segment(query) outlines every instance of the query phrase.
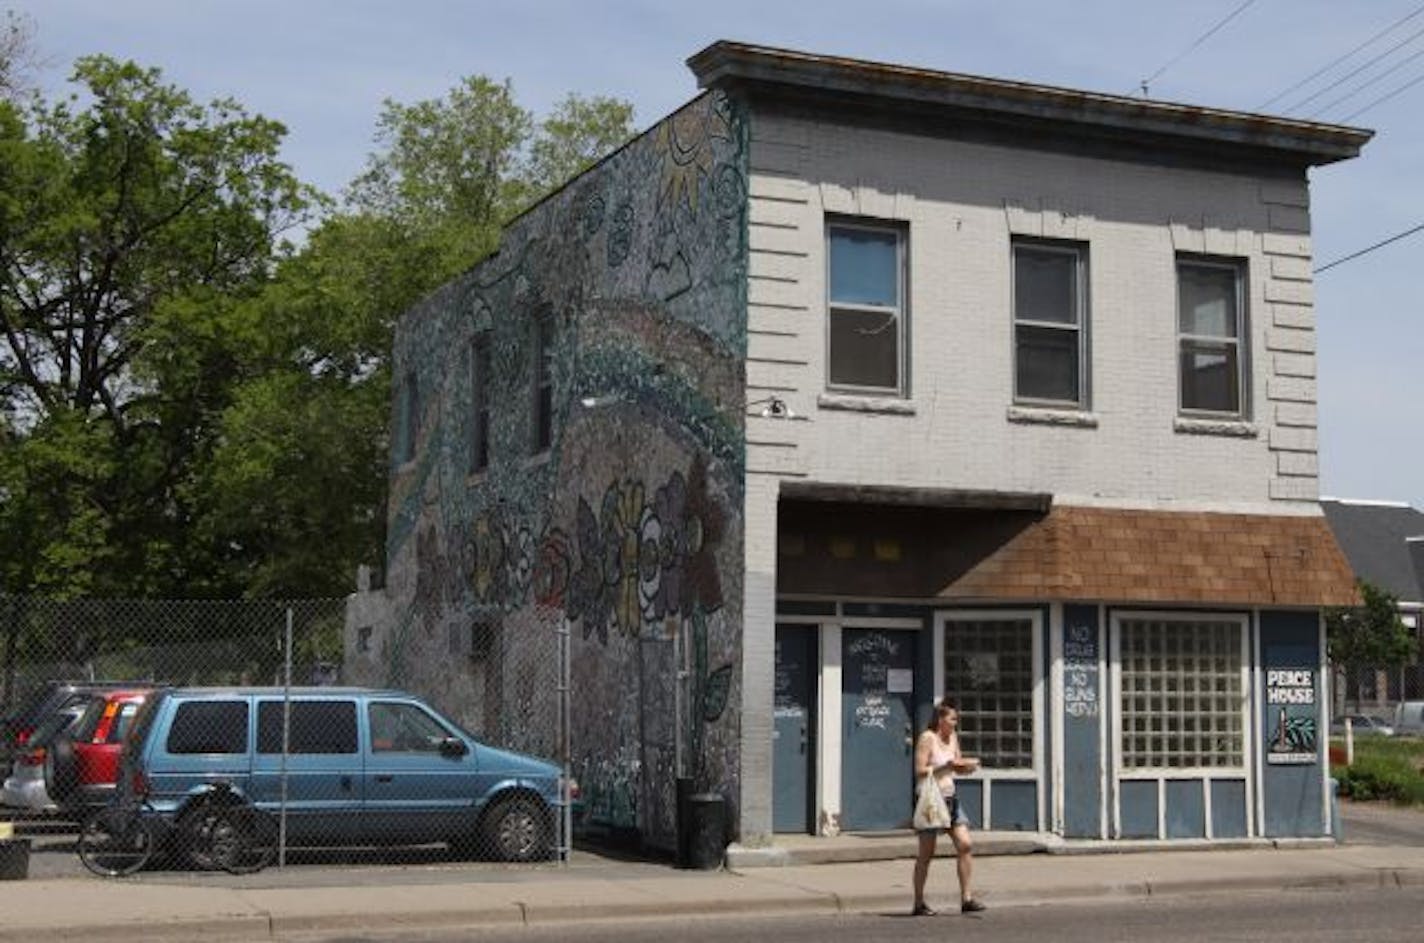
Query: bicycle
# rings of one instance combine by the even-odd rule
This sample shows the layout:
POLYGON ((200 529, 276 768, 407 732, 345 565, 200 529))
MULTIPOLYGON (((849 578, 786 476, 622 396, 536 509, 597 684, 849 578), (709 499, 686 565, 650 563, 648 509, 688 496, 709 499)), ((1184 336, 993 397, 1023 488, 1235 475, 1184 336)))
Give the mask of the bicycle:
POLYGON ((119 877, 131 875, 144 868, 153 856, 157 845, 157 833, 154 825, 156 812, 148 803, 133 798, 119 798, 109 805, 99 809, 86 819, 81 828, 77 845, 78 854, 84 866, 94 874, 105 877, 119 877))
POLYGON ((233 791, 230 783, 215 784, 188 807, 179 819, 176 838, 180 848, 194 866, 204 870, 223 870, 233 874, 245 874, 259 871, 271 864, 277 853, 277 825, 271 816, 259 810, 233 791))

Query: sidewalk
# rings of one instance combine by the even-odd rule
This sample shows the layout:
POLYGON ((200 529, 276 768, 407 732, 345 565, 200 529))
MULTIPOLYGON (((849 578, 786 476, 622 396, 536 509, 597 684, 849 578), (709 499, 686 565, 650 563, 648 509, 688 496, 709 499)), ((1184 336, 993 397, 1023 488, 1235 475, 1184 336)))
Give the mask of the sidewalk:
MULTIPOLYGON (((284 939, 306 933, 387 932, 480 925, 527 925, 615 918, 776 914, 905 913, 910 905, 911 860, 894 859, 691 872, 656 866, 550 867, 491 873, 477 868, 405 873, 400 881, 361 884, 359 872, 351 872, 351 883, 339 886, 279 886, 275 872, 265 872, 265 885, 221 875, 147 875, 135 880, 70 879, 0 882, 0 941, 104 939, 105 943, 164 940, 249 941, 284 939)), ((1334 845, 1309 847, 1256 847, 1233 850, 1158 850, 1133 853, 985 855, 976 859, 976 889, 991 909, 1059 901, 1329 887, 1424 887, 1424 847, 1334 845)), ((954 900, 953 866, 941 860, 931 872, 930 903, 949 911, 954 900)))

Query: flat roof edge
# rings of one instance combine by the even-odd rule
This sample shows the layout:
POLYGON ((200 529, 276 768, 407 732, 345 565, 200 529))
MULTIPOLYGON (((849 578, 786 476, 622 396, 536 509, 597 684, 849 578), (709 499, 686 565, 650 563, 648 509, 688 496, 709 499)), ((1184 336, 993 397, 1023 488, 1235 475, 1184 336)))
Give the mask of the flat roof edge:
POLYGON ((1188 142, 1273 150, 1295 156, 1314 166, 1356 157, 1375 132, 1367 129, 1145 99, 804 52, 723 40, 709 45, 686 60, 701 87, 791 89, 813 94, 851 94, 989 116, 1028 118, 1067 125, 1146 134, 1188 142))

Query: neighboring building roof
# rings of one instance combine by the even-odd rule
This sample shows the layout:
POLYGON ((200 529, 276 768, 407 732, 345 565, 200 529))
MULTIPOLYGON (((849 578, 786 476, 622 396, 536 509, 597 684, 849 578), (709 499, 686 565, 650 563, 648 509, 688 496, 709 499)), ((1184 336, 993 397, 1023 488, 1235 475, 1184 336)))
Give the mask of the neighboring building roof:
POLYGON ((827 105, 849 114, 857 109, 880 114, 895 112, 938 119, 920 126, 925 133, 954 133, 996 127, 1040 135, 1045 146, 1066 146, 1065 136, 1136 147, 1139 158, 1164 148, 1179 152, 1193 152, 1203 159, 1231 157, 1302 167, 1324 164, 1354 157, 1374 133, 1366 129, 1165 102, 803 52, 723 40, 710 45, 687 60, 702 87, 716 87, 827 105))
POLYGON ((1356 501, 1322 498, 1320 502, 1336 538, 1357 576, 1393 594, 1402 602, 1424 603, 1424 547, 1409 538, 1424 538, 1424 512, 1402 503, 1356 501))
POLYGON ((1203 513, 1055 506, 1042 520, 1025 529, 942 590, 941 598, 1032 598, 1140 603, 1313 607, 1357 604, 1353 573, 1323 517, 1203 513))

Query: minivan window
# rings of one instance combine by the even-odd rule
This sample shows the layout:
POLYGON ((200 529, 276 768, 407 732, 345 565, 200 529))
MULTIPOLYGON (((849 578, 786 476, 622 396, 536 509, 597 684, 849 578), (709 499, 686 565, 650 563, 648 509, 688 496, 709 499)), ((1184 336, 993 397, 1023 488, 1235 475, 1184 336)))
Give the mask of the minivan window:
POLYGON ((369 707, 369 718, 373 752, 438 752, 444 740, 452 734, 429 714, 414 705, 391 702, 372 702, 369 707))
MULTIPOLYGON (((327 701, 293 701, 290 706, 289 754, 353 754, 357 752, 357 730, 355 704, 349 700, 327 701)), ((282 752, 284 705, 282 701, 267 700, 259 703, 258 728, 258 753, 269 754, 282 752)))
POLYGON ((169 754, 239 754, 248 752, 248 704, 244 701, 189 701, 179 705, 171 725, 166 747, 169 754))

